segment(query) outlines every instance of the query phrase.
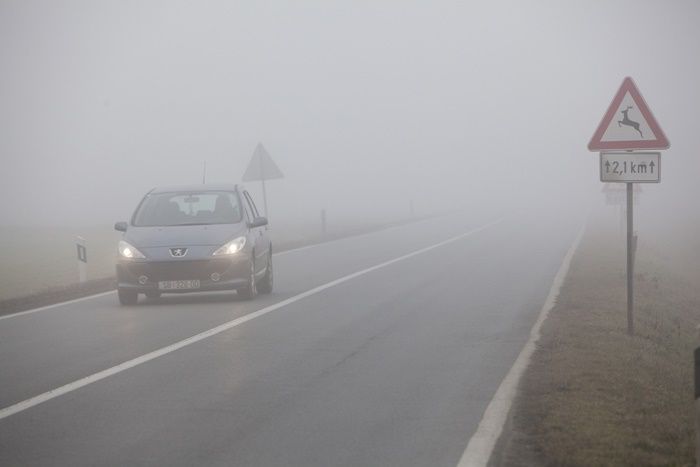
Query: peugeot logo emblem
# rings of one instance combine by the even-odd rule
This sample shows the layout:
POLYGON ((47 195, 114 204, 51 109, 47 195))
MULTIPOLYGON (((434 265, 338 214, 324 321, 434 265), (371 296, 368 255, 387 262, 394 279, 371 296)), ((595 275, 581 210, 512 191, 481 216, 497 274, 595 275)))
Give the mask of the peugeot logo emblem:
POLYGON ((187 248, 170 248, 170 253, 172 257, 183 257, 185 256, 187 252, 187 248))

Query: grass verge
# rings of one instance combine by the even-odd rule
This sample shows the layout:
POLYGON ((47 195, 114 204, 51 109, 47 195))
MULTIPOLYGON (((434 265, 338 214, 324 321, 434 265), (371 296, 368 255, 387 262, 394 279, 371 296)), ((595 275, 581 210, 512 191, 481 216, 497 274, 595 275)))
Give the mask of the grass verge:
POLYGON ((698 343, 695 329, 700 320, 700 297, 698 277, 673 272, 679 270, 654 253, 654 248, 640 249, 635 280, 635 337, 626 335, 626 287, 624 241, 614 233, 589 228, 576 254, 555 306, 544 323, 535 354, 522 380, 495 463, 507 466, 533 465, 572 466, 643 466, 694 465, 693 390, 692 352, 698 343))

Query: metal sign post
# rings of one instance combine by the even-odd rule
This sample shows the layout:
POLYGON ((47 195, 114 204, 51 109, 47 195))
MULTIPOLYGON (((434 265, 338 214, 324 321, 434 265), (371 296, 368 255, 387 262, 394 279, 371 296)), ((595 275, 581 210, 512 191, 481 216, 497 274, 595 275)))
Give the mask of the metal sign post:
MULTIPOLYGON (((627 202, 626 197, 627 187, 627 183, 605 183, 602 188, 602 193, 605 194, 605 200, 607 205, 614 206, 618 212, 617 211, 618 223, 618 232, 623 239, 626 235, 626 206, 627 202)), ((634 184, 633 195, 635 204, 639 205, 641 200, 640 196, 642 192, 641 184, 634 184)))
POLYGON ((633 80, 629 78, 625 78, 588 145, 590 151, 600 151, 600 181, 606 183, 626 183, 626 192, 627 236, 626 240, 627 258, 626 266, 627 280, 627 331, 630 336, 634 335, 634 271, 637 242, 637 237, 634 232, 634 183, 660 183, 660 152, 632 152, 636 150, 657 149, 666 149, 670 146, 669 142, 637 88, 633 80), (610 150, 619 152, 605 152, 610 150))
POLYGON ((635 183, 660 183, 660 177, 661 161, 659 152, 600 152, 600 180, 605 183, 614 183, 623 182, 626 186, 626 238, 627 260, 626 264, 627 286, 627 330, 629 335, 634 335, 634 272, 637 238, 634 232, 634 199, 635 183))
POLYGON ((261 177, 263 196, 264 211, 266 216, 268 216, 269 210, 268 212, 267 198, 265 180, 265 172, 263 164, 263 158, 259 156, 259 165, 261 177))
POLYGON ((627 287, 627 331, 630 336, 634 335, 634 293, 633 289, 634 281, 634 256, 635 252, 633 236, 633 183, 631 182, 626 184, 627 200, 627 287))

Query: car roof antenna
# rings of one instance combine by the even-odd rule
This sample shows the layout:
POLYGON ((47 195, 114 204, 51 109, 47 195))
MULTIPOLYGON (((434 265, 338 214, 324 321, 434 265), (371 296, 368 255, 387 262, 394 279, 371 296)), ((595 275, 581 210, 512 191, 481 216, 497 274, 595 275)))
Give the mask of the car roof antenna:
POLYGON ((202 183, 203 184, 205 184, 206 176, 206 161, 204 161, 203 166, 202 183))

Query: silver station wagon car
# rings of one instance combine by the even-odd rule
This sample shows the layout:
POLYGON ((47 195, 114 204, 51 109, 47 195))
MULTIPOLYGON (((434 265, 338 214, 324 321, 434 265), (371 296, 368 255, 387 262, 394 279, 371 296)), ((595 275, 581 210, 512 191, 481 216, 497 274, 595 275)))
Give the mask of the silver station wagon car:
POLYGON ((271 293, 273 286, 272 247, 267 232, 267 219, 259 214, 251 195, 241 185, 193 185, 156 188, 147 193, 136 209, 130 222, 117 222, 114 229, 125 233, 119 243, 116 267, 119 302, 123 305, 136 305, 140 293, 154 299, 165 293, 234 290, 244 298, 251 299, 259 293, 271 293))

